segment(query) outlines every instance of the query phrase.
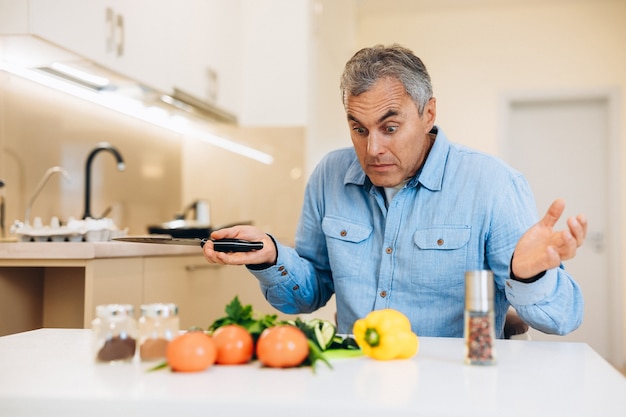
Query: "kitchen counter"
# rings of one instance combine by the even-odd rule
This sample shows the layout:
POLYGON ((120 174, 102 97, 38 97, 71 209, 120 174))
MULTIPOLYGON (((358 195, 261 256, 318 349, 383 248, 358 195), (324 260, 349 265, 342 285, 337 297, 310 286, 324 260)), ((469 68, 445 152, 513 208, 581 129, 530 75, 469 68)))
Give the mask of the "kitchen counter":
POLYGON ((0 243, 0 259, 2 265, 15 264, 22 264, 22 260, 30 259, 43 260, 112 258, 117 257, 193 255, 201 252, 197 247, 189 246, 148 244, 106 241, 108 242, 18 242, 0 243))
MULTIPOLYGON (((43 327, 88 328, 95 314, 95 307, 100 304, 121 303, 133 304, 138 311, 141 304, 148 302, 170 302, 185 303, 196 292, 208 293, 200 279, 211 266, 204 258, 201 247, 116 242, 13 242, 0 244, 0 331, 0 335, 4 335, 43 327)), ((185 317, 190 320, 196 319, 192 313, 185 317)))
POLYGON ((413 359, 381 362, 364 357, 332 360, 333 370, 320 363, 315 374, 310 368, 278 369, 261 368, 258 362, 239 366, 216 365, 203 372, 184 374, 164 370, 146 372, 151 365, 139 362, 111 365, 95 364, 90 350, 91 330, 43 329, 0 338, 0 416, 102 416, 125 415, 157 417, 178 415, 253 416, 392 416, 600 416, 626 416, 626 379, 586 344, 505 340, 497 340, 498 365, 488 367, 463 365, 463 340, 450 338, 420 338, 420 351, 413 359))

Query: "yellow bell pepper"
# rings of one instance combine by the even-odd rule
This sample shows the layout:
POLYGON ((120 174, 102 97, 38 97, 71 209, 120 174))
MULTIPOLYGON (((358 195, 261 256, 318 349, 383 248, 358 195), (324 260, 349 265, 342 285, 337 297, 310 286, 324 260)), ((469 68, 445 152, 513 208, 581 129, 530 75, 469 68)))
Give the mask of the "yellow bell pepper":
POLYGON ((412 332, 409 319, 402 313, 393 309, 383 309, 370 312, 366 317, 356 321, 353 327, 353 335, 358 345, 366 356, 379 360, 405 359, 412 357, 417 353, 419 346, 419 341, 417 335, 412 332))

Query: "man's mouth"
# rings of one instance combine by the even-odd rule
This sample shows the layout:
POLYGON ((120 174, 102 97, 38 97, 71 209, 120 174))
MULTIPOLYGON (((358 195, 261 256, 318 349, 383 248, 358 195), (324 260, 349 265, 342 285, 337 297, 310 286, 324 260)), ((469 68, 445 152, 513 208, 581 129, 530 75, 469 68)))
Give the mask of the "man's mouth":
POLYGON ((394 167, 394 164, 376 163, 371 163, 367 166, 371 169, 375 171, 386 171, 394 167))

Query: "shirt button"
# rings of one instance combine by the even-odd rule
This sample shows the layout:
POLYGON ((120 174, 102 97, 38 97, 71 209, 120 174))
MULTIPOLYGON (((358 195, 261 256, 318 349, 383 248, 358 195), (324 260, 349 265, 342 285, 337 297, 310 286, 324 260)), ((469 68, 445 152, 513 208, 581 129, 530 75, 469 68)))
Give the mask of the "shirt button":
POLYGON ((281 274, 281 276, 285 276, 289 273, 286 271, 282 271, 281 274))
POLYGON ((387 254, 391 254, 393 251, 394 250, 390 247, 387 247, 385 251, 386 251, 387 254))
POLYGON ((440 246, 442 246, 444 244, 444 240, 442 239, 438 239, 437 241, 437 245, 440 246))
POLYGON ((340 236, 344 237, 347 236, 347 232, 346 230, 342 230, 340 233, 340 236))
POLYGON ((385 292, 384 290, 380 292, 380 296, 383 298, 385 298, 387 294, 386 291, 385 292))
POLYGON ((282 271, 286 268, 284 266, 280 266, 278 269, 278 271, 282 271))
POLYGON ((292 289, 293 291, 297 291, 299 289, 299 285, 294 285, 292 289))

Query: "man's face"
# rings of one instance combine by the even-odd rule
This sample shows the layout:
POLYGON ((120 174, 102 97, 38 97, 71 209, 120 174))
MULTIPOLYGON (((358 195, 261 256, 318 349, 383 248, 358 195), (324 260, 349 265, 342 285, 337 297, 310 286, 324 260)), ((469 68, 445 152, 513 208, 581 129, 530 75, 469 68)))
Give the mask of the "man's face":
POLYGON ((434 125, 436 113, 436 103, 434 97, 429 101, 420 118, 416 104, 410 98, 401 82, 395 79, 386 78, 380 80, 368 91, 356 96, 348 96, 346 100, 346 112, 352 141, 361 165, 363 169, 374 185, 382 187, 394 187, 415 174, 425 159, 430 148, 431 142, 428 134, 434 125))

